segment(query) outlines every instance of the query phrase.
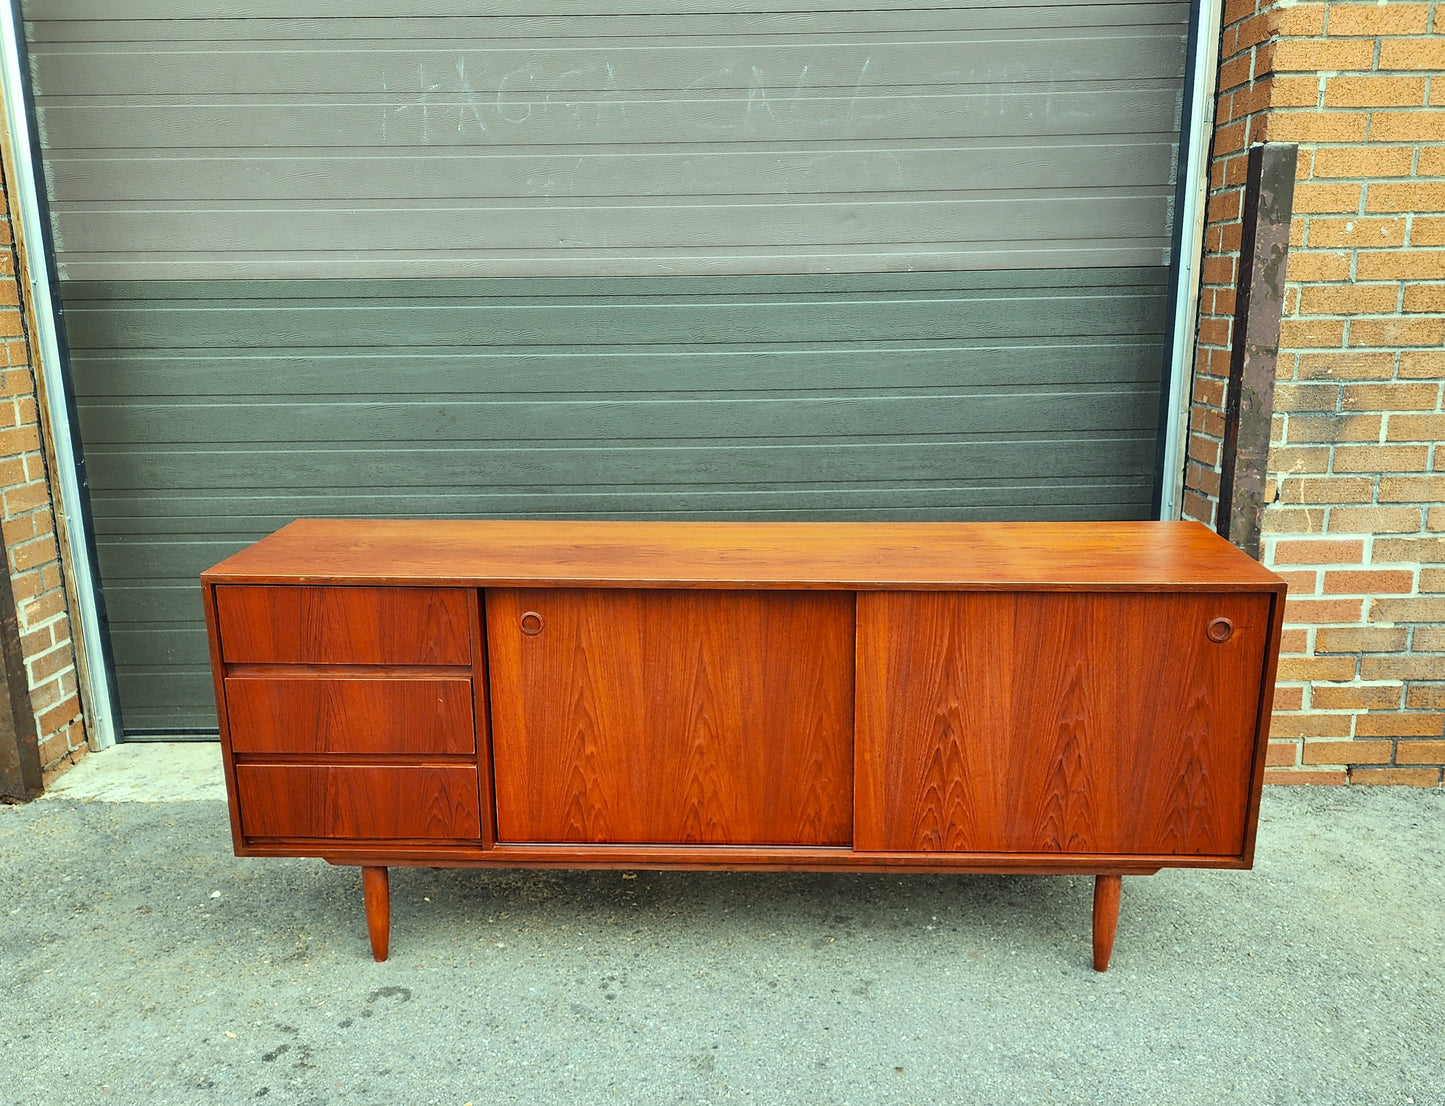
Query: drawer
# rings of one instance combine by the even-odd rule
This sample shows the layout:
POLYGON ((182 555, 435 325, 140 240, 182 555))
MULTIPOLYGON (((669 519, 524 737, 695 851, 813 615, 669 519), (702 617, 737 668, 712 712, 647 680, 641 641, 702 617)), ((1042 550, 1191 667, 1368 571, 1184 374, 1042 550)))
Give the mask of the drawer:
POLYGON ((478 840, 481 834, 477 769, 464 766, 240 765, 236 767, 237 796, 243 832, 248 837, 415 840, 478 840))
POLYGON ((466 677, 282 677, 242 675, 225 679, 225 696, 232 750, 242 753, 331 753, 474 754, 472 682, 466 677))
POLYGON ((457 588, 220 585, 215 589, 223 659, 229 663, 437 664, 469 665, 471 660, 468 592, 457 588))

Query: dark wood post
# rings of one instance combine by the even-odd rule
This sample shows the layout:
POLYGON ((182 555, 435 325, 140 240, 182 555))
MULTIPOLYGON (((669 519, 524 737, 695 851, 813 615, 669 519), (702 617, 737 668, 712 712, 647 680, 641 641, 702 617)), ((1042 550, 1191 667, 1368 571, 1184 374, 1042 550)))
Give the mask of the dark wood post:
POLYGON ((1297 146, 1290 144, 1263 144, 1249 149, 1237 288, 1231 339, 1230 371, 1225 416, 1220 495, 1216 525, 1218 533, 1258 560, 1260 553, 1260 535, 1272 417, 1272 406, 1297 160, 1297 146))

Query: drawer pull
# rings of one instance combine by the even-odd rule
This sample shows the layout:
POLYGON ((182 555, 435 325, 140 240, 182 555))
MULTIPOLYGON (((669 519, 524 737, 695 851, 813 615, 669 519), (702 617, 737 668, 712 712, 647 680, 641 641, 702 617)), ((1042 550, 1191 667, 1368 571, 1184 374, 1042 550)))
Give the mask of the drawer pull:
POLYGON ((522 632, 530 636, 535 636, 541 633, 543 626, 542 616, 537 611, 526 611, 520 617, 520 625, 522 632))
POLYGON ((1206 632, 1207 636, 1212 642, 1222 644, 1232 636, 1234 629, 1232 621, 1226 617, 1217 617, 1209 622, 1206 632))

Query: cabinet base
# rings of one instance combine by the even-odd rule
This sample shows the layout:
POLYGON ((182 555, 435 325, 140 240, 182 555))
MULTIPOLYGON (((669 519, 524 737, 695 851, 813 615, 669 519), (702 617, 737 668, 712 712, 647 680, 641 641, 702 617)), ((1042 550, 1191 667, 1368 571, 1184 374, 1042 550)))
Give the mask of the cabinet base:
MULTIPOLYGON (((1108 968, 1116 934, 1120 901, 1122 877, 1116 874, 1100 874, 1095 877, 1092 926, 1093 964, 1096 971, 1103 972, 1108 968)), ((365 914, 374 961, 383 962, 388 958, 390 915, 389 876, 386 866, 362 866, 362 877, 365 914)))
POLYGON ((373 956, 378 963, 388 959, 390 914, 389 877, 387 868, 367 866, 362 868, 363 895, 367 925, 373 956))

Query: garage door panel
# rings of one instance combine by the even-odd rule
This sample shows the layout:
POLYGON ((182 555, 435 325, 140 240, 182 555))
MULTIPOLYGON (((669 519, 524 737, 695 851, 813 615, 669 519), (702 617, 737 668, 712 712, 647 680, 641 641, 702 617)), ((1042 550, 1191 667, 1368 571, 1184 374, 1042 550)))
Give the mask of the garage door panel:
POLYGON ((597 150, 585 159, 571 153, 539 153, 526 146, 505 146, 486 151, 464 150, 430 161, 424 174, 411 159, 380 150, 316 161, 301 151, 235 147, 222 156, 197 156, 178 151, 163 159, 143 150, 118 150, 103 156, 54 154, 48 164, 52 189, 76 202, 211 201, 227 194, 253 201, 446 200, 475 190, 485 180, 487 197, 519 197, 536 191, 554 198, 797 194, 799 177, 810 177, 836 194, 886 194, 897 187, 920 193, 957 189, 959 159, 968 158, 970 189, 1028 189, 1044 178, 1056 189, 1155 187, 1169 176, 1176 153, 1171 134, 1160 134, 1155 141, 1080 143, 1069 136, 937 144, 925 140, 897 141, 859 152, 853 142, 816 143, 801 149, 790 143, 750 143, 721 149, 639 150, 622 144, 597 150))
POLYGON ((1066 6, 1064 21, 1048 6, 1006 5, 1002 22, 985 8, 942 6, 825 12, 645 11, 563 18, 544 6, 514 4, 495 18, 458 19, 416 9, 383 20, 242 18, 223 33, 219 6, 147 20, 150 39, 133 37, 136 21, 78 20, 76 10, 41 2, 28 9, 31 64, 46 147, 64 159, 50 170, 51 203, 65 279, 218 276, 360 275, 363 262, 396 276, 676 271, 810 272, 1168 263, 1172 162, 1158 139, 1178 133, 1185 5, 1066 6), (1144 135, 1159 174, 1145 183, 1126 170, 1111 178, 1079 137, 1144 135), (1009 173, 974 176, 992 158, 964 140, 1063 136, 1052 157, 1013 160, 1009 173), (390 175, 357 171, 358 160, 390 158, 390 175), (461 168, 458 155, 492 160, 461 168), (103 165, 73 166, 106 151, 103 165))
MULTIPOLYGON (((928 287, 914 275, 896 290, 887 278, 852 276, 853 289, 808 288, 808 281, 746 278, 659 290, 653 281, 565 281, 549 295, 524 280, 483 285, 457 281, 431 285, 431 296, 398 297, 393 283, 312 282, 313 297, 277 301, 263 282, 231 283, 227 299, 191 300, 196 285, 174 285, 150 298, 124 299, 117 287, 68 283, 64 291, 71 344, 77 352, 199 349, 235 353, 246 350, 397 348, 410 352, 426 349, 622 344, 657 348, 719 345, 734 350, 791 343, 813 347, 854 342, 939 341, 980 338, 1124 336, 1162 333, 1167 303, 1162 270, 1094 271, 1074 275, 1094 280, 1054 286, 1055 272, 1020 272, 1010 286, 972 287, 972 275, 932 276, 928 287)), ((749 369, 736 364, 729 378, 739 380, 749 369)))
POLYGON ((478 17, 474 4, 409 0, 248 0, 240 12, 218 0, 24 0, 27 42, 94 527, 126 731, 215 725, 194 577, 201 569, 297 516, 925 519, 1119 519, 1149 515, 1167 326, 1175 175, 1190 4, 1177 2, 824 0, 799 11, 751 0, 666 0, 603 10, 592 0, 503 0, 478 17))
MULTIPOLYGON (((289 102, 134 104, 48 102, 38 110, 41 120, 57 151, 94 150, 125 151, 136 160, 178 161, 169 151, 184 149, 187 164, 198 150, 237 151, 266 146, 269 138, 273 156, 286 156, 289 148, 331 146, 350 158, 359 150, 411 154, 419 148, 470 155, 476 148, 475 135, 455 129, 456 107, 450 109, 453 125, 415 133, 395 131, 380 95, 357 95, 336 103, 314 104, 289 102)), ((1009 89, 951 88, 871 94, 819 92, 810 97, 806 107, 816 118, 838 117, 816 141, 870 143, 887 149, 898 140, 955 139, 1089 135, 1112 136, 1167 132, 1178 125, 1179 82, 1151 79, 1070 90, 1041 85, 1009 89)), ((696 117, 644 97, 626 104, 633 126, 648 128, 650 143, 700 142, 696 117)), ((758 142, 789 142, 787 121, 766 115, 725 139, 709 138, 709 144, 724 151, 758 142)), ((571 119, 558 115, 537 120, 526 137, 533 143, 575 142, 579 136, 571 119)), ((708 100, 714 123, 746 114, 749 98, 744 94, 729 98, 716 94, 708 100)), ((612 146, 628 143, 628 132, 604 118, 587 137, 588 143, 612 146)), ((521 135, 500 135, 482 149, 516 148, 521 135)), ((579 109, 599 115, 597 101, 579 101, 579 109)), ((245 194, 233 183, 226 195, 245 194)), ((601 156, 605 151, 587 150, 585 156, 601 156)))
POLYGON ((577 393, 580 379, 598 382, 586 394, 599 400, 679 392, 702 394, 735 391, 737 366, 745 358, 751 389, 787 386, 801 377, 816 389, 888 390, 894 394, 927 394, 967 387, 1007 388, 1068 383, 1077 385, 1158 384, 1158 342, 1119 338, 1046 342, 1019 339, 988 344, 931 343, 926 346, 860 342, 853 348, 754 348, 727 352, 691 351, 684 359, 673 351, 644 348, 547 348, 386 356, 348 349, 311 353, 283 350, 253 356, 187 351, 153 354, 88 352, 71 356, 75 388, 93 403, 157 398, 265 396, 277 402, 293 396, 323 401, 397 391, 412 397, 472 395, 480 388, 502 394, 577 393), (345 360, 345 381, 337 383, 337 361, 345 360))

